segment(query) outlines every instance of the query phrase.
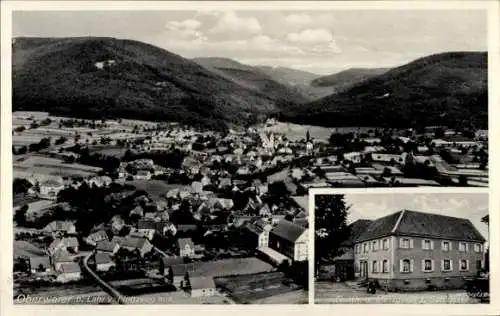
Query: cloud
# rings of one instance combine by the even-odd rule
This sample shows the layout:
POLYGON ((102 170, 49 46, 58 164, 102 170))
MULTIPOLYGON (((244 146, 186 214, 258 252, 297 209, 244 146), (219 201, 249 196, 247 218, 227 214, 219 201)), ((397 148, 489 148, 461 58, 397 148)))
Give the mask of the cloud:
POLYGON ((183 30, 188 29, 192 30, 197 29, 201 26, 201 22, 198 21, 193 19, 187 19, 189 20, 179 21, 171 21, 166 24, 166 28, 170 30, 183 30))
POLYGON ((244 17, 238 16, 234 11, 227 11, 229 12, 224 12, 214 26, 210 29, 209 33, 216 34, 237 34, 241 36, 246 35, 250 35, 259 33, 262 29, 260 22, 256 18, 252 17, 244 17))
POLYGON ((313 20, 310 15, 302 14, 292 14, 288 15, 284 18, 285 22, 285 23, 297 26, 304 26, 309 24, 313 22, 313 20))
POLYGON ((164 26, 167 30, 169 36, 180 38, 188 38, 190 37, 206 39, 203 33, 198 30, 202 24, 198 20, 192 19, 182 21, 170 21, 164 26))
POLYGON ((288 34, 287 38, 290 42, 297 43, 304 43, 308 44, 317 43, 328 43, 333 41, 333 37, 331 33, 327 30, 323 29, 308 29, 297 33, 292 33, 288 34))

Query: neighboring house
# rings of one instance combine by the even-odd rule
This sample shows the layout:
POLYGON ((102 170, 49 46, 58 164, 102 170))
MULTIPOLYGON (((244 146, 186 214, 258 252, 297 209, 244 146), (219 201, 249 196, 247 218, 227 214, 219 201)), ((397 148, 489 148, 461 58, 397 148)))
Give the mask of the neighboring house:
POLYGON ((80 267, 78 263, 73 262, 71 263, 64 263, 61 265, 60 272, 57 276, 57 281, 63 283, 74 281, 81 279, 81 271, 80 267))
POLYGON ((288 257, 294 261, 304 261, 308 259, 308 230, 305 228, 283 219, 279 221, 269 234, 269 247, 288 257))
POLYGON ((48 273, 52 271, 51 265, 50 262, 50 258, 47 256, 34 256, 29 258, 30 270, 30 272, 34 274, 37 273, 48 273))
POLYGON ((108 253, 112 255, 113 255, 120 249, 120 245, 118 243, 109 241, 101 241, 99 242, 98 242, 95 249, 97 252, 108 253))
POLYGON ((463 277, 475 275, 484 265, 484 238, 468 219, 459 218, 413 211, 403 210, 373 221, 366 229, 354 242, 354 258, 356 275, 362 278, 375 279, 388 288, 397 289, 463 288, 463 277))
POLYGON ((260 248, 269 246, 269 232, 271 229, 270 225, 266 226, 261 226, 256 223, 247 223, 245 226, 246 230, 248 233, 248 239, 247 239, 251 247, 260 248))
POLYGON ((49 246, 48 250, 50 254, 53 254, 60 250, 72 252, 73 253, 77 253, 79 249, 79 243, 77 238, 75 237, 67 237, 63 238, 56 238, 49 246))
POLYGON ((55 234, 53 233, 64 234, 75 234, 76 232, 76 228, 73 222, 67 221, 52 221, 52 222, 45 226, 43 229, 44 232, 50 233, 55 234))
POLYGON ((193 257, 195 254, 195 248, 194 244, 191 239, 192 238, 180 238, 179 240, 178 238, 178 243, 179 253, 180 257, 193 257))
POLYGON ((204 297, 211 296, 215 295, 216 292, 215 285, 213 278, 211 277, 197 276, 199 277, 191 277, 189 278, 189 282, 191 289, 191 296, 194 297, 204 297))
POLYGON ((259 210, 259 216, 265 217, 273 215, 272 214, 271 210, 268 204, 264 204, 259 210))
POLYGON ((58 251, 57 253, 52 256, 52 260, 54 268, 54 270, 60 272, 62 268, 63 265, 65 264, 74 262, 72 258, 70 257, 69 257, 68 253, 67 253, 63 251, 58 251))
POLYGON ((99 252, 95 254, 96 271, 109 271, 110 269, 111 268, 116 266, 109 253, 107 252, 99 252))
POLYGON ((107 234, 104 230, 99 230, 99 231, 92 233, 88 236, 87 237, 85 240, 89 245, 96 246, 97 244, 98 243, 102 241, 107 241, 109 240, 107 234))
POLYGON ((153 249, 153 245, 151 244, 147 238, 141 237, 132 237, 128 236, 123 238, 115 236, 112 241, 120 245, 120 248, 122 248, 126 249, 130 251, 138 251, 141 257, 145 257, 143 256, 148 253, 153 249))
POLYGON ((132 177, 136 180, 150 180, 151 178, 151 172, 150 172, 146 170, 140 170, 132 177))
POLYGON ((369 220, 360 219, 352 223, 348 226, 349 236, 340 246, 342 254, 332 259, 321 258, 322 262, 319 267, 318 278, 337 279, 342 280, 342 281, 355 279, 354 256, 354 242, 360 235, 364 233, 367 228, 372 222, 369 220))
POLYGON ((40 196, 44 198, 52 199, 56 199, 59 192, 64 189, 64 184, 60 181, 53 179, 49 179, 39 183, 40 192, 40 196))

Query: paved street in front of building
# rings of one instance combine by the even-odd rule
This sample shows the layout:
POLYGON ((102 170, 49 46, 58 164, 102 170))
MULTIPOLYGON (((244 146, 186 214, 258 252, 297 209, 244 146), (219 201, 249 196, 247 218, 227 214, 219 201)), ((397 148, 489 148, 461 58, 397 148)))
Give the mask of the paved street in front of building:
POLYGON ((472 304, 481 303, 479 299, 470 298, 464 290, 457 290, 425 292, 386 293, 378 290, 376 294, 368 294, 365 288, 358 288, 345 283, 321 282, 316 282, 315 287, 315 303, 318 304, 472 304))

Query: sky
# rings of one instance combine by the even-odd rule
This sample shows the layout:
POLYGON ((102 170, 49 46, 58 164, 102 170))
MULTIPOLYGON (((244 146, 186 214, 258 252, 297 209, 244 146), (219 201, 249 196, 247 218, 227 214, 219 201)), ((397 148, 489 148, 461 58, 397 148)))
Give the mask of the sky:
POLYGON ((320 74, 326 74, 352 67, 394 67, 424 56, 445 51, 487 51, 487 24, 486 11, 472 10, 394 10, 294 11, 262 11, 13 11, 13 36, 67 37, 74 36, 100 36, 139 40, 161 47, 188 58, 199 57, 226 57, 248 64, 290 67, 320 74))
POLYGON ((481 218, 488 213, 488 205, 489 199, 488 194, 473 193, 469 194, 454 194, 433 193, 429 194, 351 194, 345 195, 346 204, 351 205, 348 217, 348 222, 351 223, 359 219, 376 219, 396 212, 404 209, 464 218, 469 219, 483 236, 488 240, 488 226, 481 222, 481 218))

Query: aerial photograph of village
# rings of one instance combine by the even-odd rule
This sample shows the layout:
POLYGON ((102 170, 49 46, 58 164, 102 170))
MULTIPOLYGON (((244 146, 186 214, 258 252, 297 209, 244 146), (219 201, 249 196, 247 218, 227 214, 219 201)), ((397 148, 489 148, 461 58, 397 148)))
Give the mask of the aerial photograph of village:
POLYGON ((488 190, 481 193, 401 193, 373 194, 359 193, 324 195, 315 195, 315 304, 471 304, 489 302, 489 248, 487 243, 489 218, 488 211, 488 190))
POLYGON ((379 10, 325 11, 107 11, 14 11, 12 15, 12 112, 14 304, 308 304, 310 251, 317 250, 309 236, 308 192, 310 188, 488 187, 488 119, 486 29, 483 11, 383 11, 379 10))

